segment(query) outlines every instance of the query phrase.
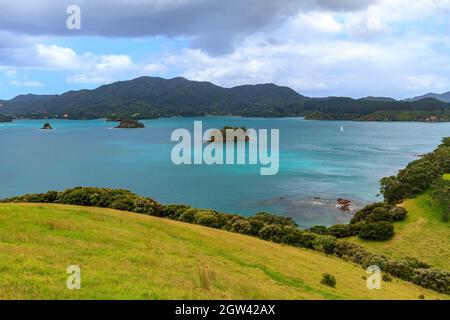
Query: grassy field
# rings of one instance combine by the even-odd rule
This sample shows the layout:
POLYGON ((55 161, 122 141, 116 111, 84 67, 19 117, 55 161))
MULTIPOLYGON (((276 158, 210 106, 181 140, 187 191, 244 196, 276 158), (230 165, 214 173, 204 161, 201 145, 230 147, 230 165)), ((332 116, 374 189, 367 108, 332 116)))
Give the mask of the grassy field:
POLYGON ((153 217, 106 209, 56 205, 24 204, 0 204, 0 299, 225 299, 417 299, 421 294, 427 299, 447 299, 448 297, 402 281, 382 282, 381 290, 370 290, 366 288, 365 271, 359 266, 315 252, 284 246, 229 232, 153 217), (82 290, 67 290, 66 285, 66 270, 69 265, 79 265, 81 269, 82 290), (333 273, 337 281, 336 289, 320 284, 323 272, 333 273))
POLYGON ((402 204, 408 211, 408 215, 406 220, 394 224, 395 230, 395 235, 391 240, 380 242, 373 242, 365 241, 355 237, 350 240, 361 245, 365 246, 368 250, 389 256, 401 257, 402 256, 412 256, 441 269, 450 270, 450 224, 442 221, 442 210, 432 206, 430 197, 427 193, 412 199, 408 199, 402 204))

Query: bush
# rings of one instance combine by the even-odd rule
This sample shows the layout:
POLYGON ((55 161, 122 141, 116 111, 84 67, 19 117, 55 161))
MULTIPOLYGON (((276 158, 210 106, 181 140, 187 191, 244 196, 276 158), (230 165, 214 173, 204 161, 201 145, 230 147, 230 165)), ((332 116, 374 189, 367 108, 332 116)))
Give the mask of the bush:
POLYGON ((317 225, 312 227, 307 230, 312 233, 313 233, 317 234, 322 235, 326 234, 328 228, 322 225, 317 225))
POLYGON ((336 280, 334 276, 328 273, 324 273, 322 276, 321 284, 323 284, 331 287, 335 287, 336 285, 336 280))
POLYGON ((333 253, 336 245, 336 241, 337 241, 336 237, 328 235, 318 235, 313 241, 313 246, 314 250, 322 252, 328 255, 333 253))
POLYGON ((356 212, 354 216, 352 218, 350 222, 350 224, 354 224, 365 221, 367 217, 375 212, 386 212, 386 213, 390 210, 392 206, 388 204, 381 202, 380 203, 376 203, 368 205, 356 212))
POLYGON ((441 169, 435 162, 428 160, 432 158, 429 156, 412 162, 404 169, 399 171, 398 175, 380 179, 381 187, 381 192, 389 203, 395 203, 405 198, 414 196, 424 191, 430 187, 431 183, 441 175, 441 169))
POLYGON ((406 219, 407 214, 407 210, 405 208, 401 207, 394 206, 389 212, 390 220, 388 221, 395 222, 402 221, 406 219))
POLYGON ((382 275, 382 280, 386 282, 391 282, 392 280, 392 278, 389 274, 385 273, 382 275))
POLYGON ((372 265, 376 265, 377 266, 381 269, 384 269, 387 262, 387 259, 383 256, 376 254, 369 254, 369 255, 364 258, 363 257, 362 264, 363 268, 365 269, 372 265))
POLYGON ((195 223, 201 225, 213 228, 219 228, 220 226, 219 220, 217 215, 216 213, 212 211, 204 210, 205 211, 200 211, 196 212, 195 223))
POLYGON ((429 265, 421 262, 414 258, 408 257, 404 257, 406 258, 395 260, 390 260, 385 264, 384 271, 396 277, 407 281, 411 281, 415 269, 428 269, 429 265))
POLYGON ((443 293, 450 294, 450 272, 445 271, 441 270, 420 268, 416 269, 412 272, 412 282, 420 286, 437 291, 443 293))
POLYGON ((329 235, 333 236, 337 238, 341 238, 353 236, 358 234, 362 225, 359 223, 354 223, 356 224, 338 224, 334 225, 327 229, 326 234, 329 235))
POLYGON ((267 225, 262 228, 259 233, 259 237, 264 240, 267 240, 280 243, 285 235, 284 227, 280 225, 276 225, 275 224, 271 225, 267 225))
POLYGON ((265 224, 276 225, 287 226, 296 227, 298 226, 295 222, 291 217, 285 217, 268 213, 266 212, 259 212, 249 218, 253 220, 261 222, 265 224))
POLYGON ((376 241, 381 241, 389 239, 393 237, 394 233, 394 229, 392 224, 384 221, 379 221, 381 222, 366 223, 361 226, 361 229, 358 235, 361 239, 376 241))

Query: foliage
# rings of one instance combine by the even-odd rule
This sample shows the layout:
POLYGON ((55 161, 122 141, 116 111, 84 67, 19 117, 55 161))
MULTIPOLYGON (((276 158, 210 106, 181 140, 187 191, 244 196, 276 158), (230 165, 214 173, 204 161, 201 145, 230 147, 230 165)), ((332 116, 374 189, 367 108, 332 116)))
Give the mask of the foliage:
POLYGON ((322 276, 321 284, 323 284, 331 287, 335 287, 336 285, 336 280, 334 276, 328 273, 324 273, 322 276))
POLYGON ((384 221, 375 222, 367 223, 362 224, 360 232, 358 234, 359 237, 366 240, 370 240, 381 241, 389 239, 393 237, 394 233, 394 229, 391 223, 384 221))
MULTIPOLYGON (((414 259, 388 260, 384 257, 367 251, 362 247, 347 241, 340 240, 329 234, 320 234, 298 229, 294 221, 290 218, 277 216, 267 213, 259 213, 247 218, 235 215, 221 213, 211 210, 193 208, 185 205, 170 205, 164 206, 149 198, 140 197, 126 190, 118 190, 87 187, 78 187, 60 192, 52 191, 41 194, 30 194, 2 200, 2 202, 15 202, 54 203, 112 208, 161 217, 235 232, 258 237, 262 239, 317 251, 359 264, 365 267, 375 264, 392 275, 412 282, 414 274, 416 283, 441 292, 445 292, 443 288, 448 284, 448 273, 439 270, 431 272, 416 271, 414 270, 428 268, 428 266, 414 259)), ((392 234, 392 226, 388 221, 368 222, 363 221, 348 225, 338 225, 325 231, 338 235, 342 235, 346 232, 358 230, 359 234, 370 239, 385 239, 392 234)), ((373 214, 373 210, 366 210, 367 216, 361 212, 361 216, 369 217, 373 214)), ((320 232, 324 231, 322 227, 312 229, 320 232)), ((388 211, 391 215, 394 208, 390 207, 388 211)), ((372 208, 379 208, 382 206, 375 206, 372 208)))

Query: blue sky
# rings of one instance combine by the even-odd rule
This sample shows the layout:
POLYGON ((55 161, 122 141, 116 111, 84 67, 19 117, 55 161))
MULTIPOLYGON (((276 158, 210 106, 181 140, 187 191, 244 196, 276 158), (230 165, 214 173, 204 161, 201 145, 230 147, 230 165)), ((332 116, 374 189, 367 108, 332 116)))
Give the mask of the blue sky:
POLYGON ((277 0, 220 1, 216 0, 109 0, 44 0, 38 1, 22 0, 10 1, 0 0, 0 99, 9 99, 20 94, 58 94, 66 91, 97 87, 103 84, 145 75, 169 78, 181 75, 191 80, 208 81, 227 87, 244 84, 273 83, 289 86, 300 93, 310 96, 387 96, 405 98, 432 92, 442 93, 450 90, 450 0, 277 0), (69 30, 66 25, 67 7, 72 4, 78 5, 81 11, 81 30, 69 30))

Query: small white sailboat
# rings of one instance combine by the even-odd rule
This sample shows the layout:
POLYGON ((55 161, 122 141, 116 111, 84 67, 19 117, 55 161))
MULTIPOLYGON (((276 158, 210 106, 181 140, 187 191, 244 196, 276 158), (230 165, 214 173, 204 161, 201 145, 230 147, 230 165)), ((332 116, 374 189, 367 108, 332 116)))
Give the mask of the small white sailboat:
POLYGON ((342 126, 341 125, 340 131, 343 132, 344 131, 344 127, 342 126))

